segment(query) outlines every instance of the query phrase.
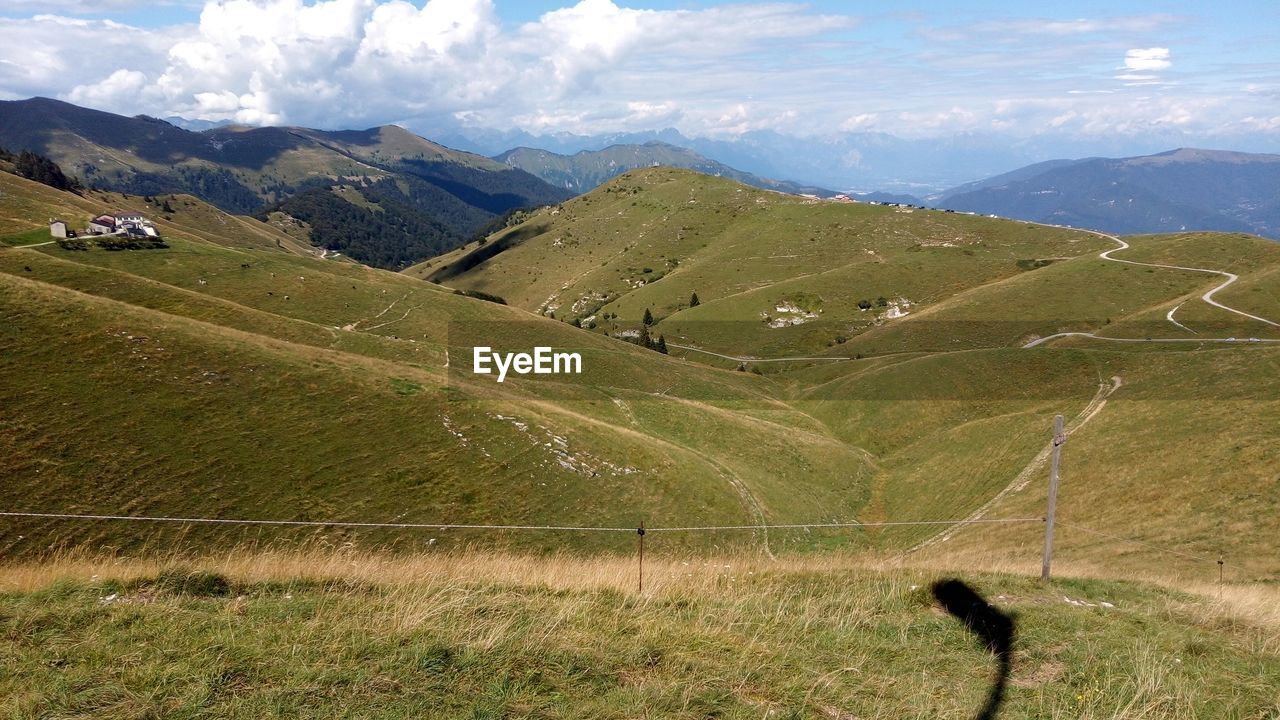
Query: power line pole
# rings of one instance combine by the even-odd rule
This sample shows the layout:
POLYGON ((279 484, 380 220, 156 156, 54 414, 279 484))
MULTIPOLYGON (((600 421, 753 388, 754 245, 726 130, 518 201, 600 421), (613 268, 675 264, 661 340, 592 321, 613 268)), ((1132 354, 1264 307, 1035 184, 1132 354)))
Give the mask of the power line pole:
POLYGON ((1054 430, 1048 499, 1041 579, 1046 582, 1050 578, 1057 494, 1059 482, 1059 466, 1061 447, 1066 440, 1063 415, 1055 415, 1054 430))

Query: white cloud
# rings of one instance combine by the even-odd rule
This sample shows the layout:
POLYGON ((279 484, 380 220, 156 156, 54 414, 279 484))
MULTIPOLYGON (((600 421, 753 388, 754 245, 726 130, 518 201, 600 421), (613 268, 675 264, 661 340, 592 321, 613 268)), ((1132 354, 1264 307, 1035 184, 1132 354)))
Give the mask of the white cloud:
POLYGON ((854 132, 871 130, 877 128, 880 119, 878 113, 859 113, 849 117, 840 124, 840 130, 847 132, 854 132))
MULTIPOLYGON (((832 135, 842 132, 885 132, 910 137, 992 132, 1029 135, 1052 129, 1078 133, 1135 132, 1154 125, 1213 129, 1240 125, 1248 117, 1254 128, 1270 127, 1280 70, 1260 66, 1230 77, 1230 91, 1184 59, 1174 87, 1167 27, 1185 20, 1159 15, 1068 20, 1008 19, 962 28, 928 28, 904 33, 901 46, 887 45, 882 32, 862 32, 857 19, 820 13, 799 3, 724 4, 696 10, 652 10, 621 6, 612 0, 582 0, 518 26, 503 25, 492 0, 208 0, 196 25, 146 30, 107 21, 44 15, 22 20, 0 19, 0 32, 9 37, 40 36, 43 42, 0 45, 0 97, 51 95, 119 113, 326 127, 362 127, 396 121, 426 131, 456 124, 588 133, 677 127, 688 134, 723 137, 767 128, 790 134, 832 135), (1183 112, 1141 96, 1144 92, 1182 101, 1183 112)), ((50 0, 50 5, 91 5, 97 0, 50 0)))
POLYGON ((198 7, 202 4, 199 0, 32 0, 6 0, 4 9, 8 11, 38 11, 80 14, 96 14, 141 8, 154 8, 158 6, 175 6, 198 7))
POLYGON ((1123 70, 1134 72, 1144 72, 1164 70, 1171 66, 1170 53, 1169 48, 1153 47, 1151 48, 1137 48, 1128 50, 1125 56, 1123 70))
POLYGON ((135 101, 116 103, 125 96, 117 92, 98 91, 99 84, 119 91, 126 78, 136 80, 135 72, 147 76, 163 66, 165 50, 171 41, 159 34, 108 20, 91 20, 44 14, 22 20, 0 17, 0 38, 41 38, 40 42, 0 42, 0 88, 10 97, 28 97, 34 95, 69 95, 69 89, 80 87, 82 96, 94 98, 95 107, 130 114, 140 112, 135 101), (127 58, 131 68, 112 68, 103 58, 127 58), (91 56, 85 56, 86 49, 91 49, 91 56), (121 70, 128 71, 125 75, 116 74, 121 70))
POLYGON ((115 71, 105 79, 94 84, 77 86, 69 95, 69 100, 74 103, 87 106, 98 107, 111 104, 121 97, 138 97, 147 86, 147 76, 139 71, 121 69, 115 71))
MULTIPOLYGON (((750 55, 763 45, 813 36, 852 25, 849 18, 819 15, 794 5, 733 5, 697 11, 661 11, 624 8, 609 0, 583 0, 513 29, 502 28, 491 0, 429 0, 420 6, 401 0, 209 0, 194 31, 172 34, 163 59, 136 63, 129 53, 113 53, 125 66, 99 69, 100 75, 74 78, 59 94, 107 109, 142 106, 142 112, 254 124, 281 123, 345 126, 427 118, 465 117, 474 122, 507 125, 516 117, 539 126, 554 116, 579 131, 610 122, 633 126, 684 119, 692 90, 675 97, 653 97, 654 89, 681 89, 692 67, 713 68, 735 56, 750 55)), ((53 77, 34 78, 25 85, 58 84, 53 77)))

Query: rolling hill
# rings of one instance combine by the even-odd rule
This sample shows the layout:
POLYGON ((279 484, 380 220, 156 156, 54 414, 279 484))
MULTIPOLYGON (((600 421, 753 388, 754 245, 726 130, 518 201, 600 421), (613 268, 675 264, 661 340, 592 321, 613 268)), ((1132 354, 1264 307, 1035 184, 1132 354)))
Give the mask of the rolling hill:
MULTIPOLYGON (((1044 419, 1027 427, 1036 407, 1062 406, 1069 421, 1116 423, 1112 431, 1089 434, 1097 463, 1077 469, 1081 475, 1108 479, 1091 487, 1090 518, 1105 518, 1111 533, 1146 527, 1168 547, 1187 541, 1207 555, 1236 541, 1224 529, 1237 520, 1255 548, 1266 544, 1255 512, 1233 513, 1228 497, 1270 504, 1276 479, 1266 463, 1231 461, 1243 436, 1259 452, 1277 410, 1273 344, 1232 347, 1200 338, 1280 339, 1276 327, 1203 303, 1199 296, 1223 280, 1202 272, 1127 264, 1116 260, 1223 269, 1241 277, 1216 298, 1255 315, 1280 316, 1280 245, 1253 236, 1196 233, 1130 238, 1131 247, 1102 259, 1117 243, 1096 234, 947 212, 811 201, 746 188, 726 180, 658 167, 624 175, 592 193, 539 213, 487 239, 406 271, 454 287, 500 295, 516 306, 618 337, 638 332, 646 308, 655 318, 647 332, 664 336, 671 353, 711 366, 756 370, 785 387, 787 400, 875 459, 877 470, 862 518, 923 520, 980 507, 1016 479, 1043 442, 1044 419), (1067 339, 1044 357, 1022 347, 1063 331, 1094 333, 1098 338, 1067 339), (1170 445, 1194 450, 1194 460, 1160 452, 1148 472, 1135 457, 1170 445), (1143 481, 1178 490, 1152 507, 1143 481), (1106 414, 1088 414, 1101 402, 1106 414)), ((1022 508, 1004 517, 1034 515, 1044 496, 1005 494, 997 505, 1022 508)), ((930 532, 896 527, 877 534, 889 546, 924 541, 930 532)), ((958 531, 988 554, 987 537, 1017 532, 958 531)), ((1036 528, 1027 526, 1016 552, 1033 554, 1036 528)), ((1111 552, 1105 542, 1091 544, 1095 552, 1111 552)))
POLYGON ((658 552, 743 549, 774 554, 822 549, 901 554, 947 530, 949 539, 917 551, 939 563, 983 557, 1012 563, 1035 557, 1046 432, 1055 414, 1065 414, 1072 431, 1060 504, 1062 561, 1111 575, 1148 567, 1156 550, 1098 539, 1077 527, 1180 552, 1161 567, 1169 573, 1201 580, 1221 552, 1236 580, 1274 577, 1275 497, 1280 384, 1274 330, 1200 300, 1222 277, 1118 261, 1222 268, 1240 278, 1213 298, 1261 317, 1278 315, 1280 245, 1246 235, 1192 234, 1135 238, 1111 259, 1099 257, 1116 243, 1094 234, 963 215, 806 200, 685 171, 646 168, 557 207, 540 210, 430 266, 399 274, 317 257, 273 224, 227 215, 189 196, 146 198, 92 190, 79 197, 0 172, 6 214, 0 226, 0 404, 0 506, 24 512, 303 521, 320 526, 138 524, 75 518, 8 517, 0 525, 0 546, 9 557, 37 557, 59 547, 184 548, 316 541, 398 550, 466 546, 631 551, 635 527, 731 526, 741 530, 653 533, 658 552), (169 248, 140 251, 72 250, 47 241, 46 218, 87 216, 106 208, 154 213, 157 199, 175 206, 171 218, 157 218, 169 248), (546 346, 582 354, 582 375, 495 377, 470 373, 474 345, 510 351, 546 346), (335 521, 619 528, 615 531, 499 531, 328 526, 335 521), (615 337, 637 329, 647 307, 673 355, 657 353, 615 337), (960 520, 980 512, 1009 526, 895 525, 960 520), (1093 333, 1023 347, 1065 329, 1093 333), (1222 329, 1258 343, 1212 342, 1222 329), (1186 342, 1115 342, 1148 334, 1186 342), (502 294, 508 306, 465 295, 502 294), (836 526, 761 529, 794 523, 836 526))
POLYGON ((380 267, 399 267, 457 245, 493 219, 512 209, 558 202, 569 195, 528 174, 479 156, 453 151, 392 125, 360 131, 326 131, 298 128, 224 126, 195 133, 145 115, 129 118, 43 98, 0 102, 0 148, 34 151, 51 158, 89 185, 130 194, 189 193, 231 213, 278 212, 283 223, 295 218, 307 225, 316 244, 380 267), (351 241, 354 234, 363 234, 364 240, 351 241))
POLYGON ((1280 200, 1274 191, 1280 180, 1280 156, 1184 148, 1154 155, 1118 159, 1100 158, 1042 163, 945 192, 934 203, 952 209, 1058 224, 1094 228, 1122 234, 1212 230, 1249 233, 1280 239, 1280 200))
POLYGON ((827 198, 836 195, 833 191, 792 182, 774 180, 738 170, 700 155, 692 150, 655 140, 639 144, 618 144, 596 151, 584 150, 572 155, 563 155, 545 150, 523 147, 509 150, 495 157, 497 161, 526 171, 553 185, 564 188, 578 194, 588 191, 625 172, 646 167, 665 166, 686 169, 709 175, 728 178, 754 187, 796 194, 809 194, 827 198))

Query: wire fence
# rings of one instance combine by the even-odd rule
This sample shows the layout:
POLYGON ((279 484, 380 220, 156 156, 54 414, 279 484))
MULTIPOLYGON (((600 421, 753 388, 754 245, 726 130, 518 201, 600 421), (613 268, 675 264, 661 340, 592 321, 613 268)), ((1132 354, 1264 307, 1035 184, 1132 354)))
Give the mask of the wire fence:
POLYGON ((1180 557, 1200 562, 1212 562, 1229 567, 1238 568, 1238 566, 1225 562, 1222 558, 1190 553, 1138 540, 1096 530, 1080 525, 1072 523, 1059 522, 1059 526, 1117 542, 1145 548, 1152 551, 1180 557))
MULTIPOLYGON (((945 527, 954 528, 973 525, 1005 525, 1046 522, 1044 517, 828 522, 685 526, 614 526, 566 525, 439 523, 354 521, 342 520, 307 520, 189 517, 107 514, 64 513, 19 511, 0 511, 0 517, 57 520, 185 524, 369 529, 546 532, 637 534, 643 537, 647 533, 743 532, 782 530, 864 529, 898 527, 945 527)), ((1189 560, 1242 570, 1240 566, 1225 562, 1222 558, 1185 551, 1094 529, 1080 524, 1057 521, 1061 528, 1080 532, 1107 540, 1189 560)))
MULTIPOLYGON (((636 533, 641 527, 548 525, 435 523, 282 520, 264 519, 239 519, 88 514, 0 511, 0 517, 15 517, 74 520, 155 522, 260 526, 289 526, 408 529, 522 531, 611 532, 636 533)), ((1042 522, 1043 518, 1011 518, 1006 519, 940 520, 865 522, 860 521, 812 523, 725 525, 711 526, 644 526, 645 532, 753 531, 757 530, 862 528, 900 526, 922 526, 1042 522)))

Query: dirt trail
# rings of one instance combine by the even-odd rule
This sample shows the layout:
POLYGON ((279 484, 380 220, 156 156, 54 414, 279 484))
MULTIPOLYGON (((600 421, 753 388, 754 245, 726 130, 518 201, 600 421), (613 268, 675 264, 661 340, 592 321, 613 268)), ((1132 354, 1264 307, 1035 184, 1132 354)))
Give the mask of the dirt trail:
POLYGON ((1110 253, 1130 248, 1128 243, 1115 236, 1095 231, 1089 231, 1096 235, 1112 240, 1121 246, 1101 253, 1099 257, 1110 261, 1142 266, 1216 274, 1227 278, 1224 282, 1204 293, 1201 297, 1206 303, 1235 314, 1276 327, 1280 327, 1280 323, 1239 310, 1213 300, 1213 295, 1229 286, 1238 280, 1238 276, 1232 273, 1220 270, 1141 262, 1111 258, 1110 253))
MULTIPOLYGON (((1108 261, 1140 266, 1207 273, 1223 276, 1226 280, 1201 295, 1203 301, 1213 306, 1240 316, 1275 327, 1280 328, 1280 323, 1230 307, 1213 299, 1215 294, 1236 282, 1239 278, 1236 274, 1221 270, 1124 260, 1111 257, 1111 253, 1131 248, 1129 244, 1116 236, 1097 231, 1084 230, 1089 233, 1116 242, 1119 246, 1099 253, 1098 257, 1108 261)), ((1085 332, 1063 332, 1036 339, 1024 345, 1023 348, 1032 348, 1061 337, 1087 337, 1100 340, 1125 342, 1239 342, 1234 338, 1124 338, 1099 336, 1095 333, 1085 332)), ((1166 318, 1170 323, 1189 332, 1194 332, 1174 319, 1173 315, 1182 305, 1182 303, 1167 313, 1166 318)), ((1280 342, 1280 341, 1263 339, 1255 342, 1280 342)))
MULTIPOLYGON (((1037 454, 1015 477, 1008 485, 980 507, 961 520, 910 548, 903 555, 907 555, 948 540, 967 523, 982 519, 1002 500, 1012 494, 1023 490, 1043 467, 1053 451, 1053 443, 1051 439, 1037 454)), ((1081 412, 1067 424, 1065 431, 1069 434, 1079 430, 1101 411, 1105 406, 1109 397, 1122 386, 1122 379, 1118 376, 1111 378, 1111 384, 1101 383, 1098 391, 1081 412)))
MULTIPOLYGON (((370 322, 381 317, 391 310, 397 304, 411 296, 414 292, 410 291, 404 295, 394 300, 385 308, 380 312, 369 318, 363 318, 347 325, 343 326, 342 330, 355 331, 361 323, 370 322)), ((365 330, 366 331, 389 323, 384 323, 365 330)), ((402 317, 398 319, 403 319, 403 315, 402 317)))
POLYGON ((685 350, 701 353, 739 362, 778 362, 801 361, 845 361, 852 360, 855 358, 833 356, 821 357, 787 357, 761 358, 727 355, 705 350, 699 348, 668 342, 668 346, 685 350))

